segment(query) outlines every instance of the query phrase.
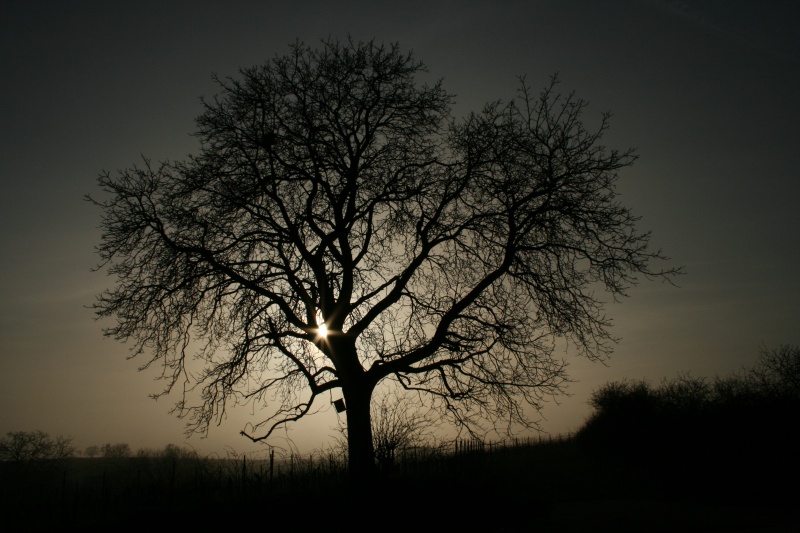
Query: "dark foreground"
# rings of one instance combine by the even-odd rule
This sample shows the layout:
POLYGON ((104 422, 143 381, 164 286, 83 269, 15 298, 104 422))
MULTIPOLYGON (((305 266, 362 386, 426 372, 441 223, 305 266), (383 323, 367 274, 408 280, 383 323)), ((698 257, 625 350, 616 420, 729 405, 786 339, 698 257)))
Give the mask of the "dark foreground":
POLYGON ((389 473, 362 487, 352 487, 334 459, 300 460, 271 475, 265 462, 192 458, 75 459, 46 469, 1 464, 0 529, 7 531, 41 531, 70 528, 84 531, 180 528, 267 531, 288 528, 304 531, 594 531, 800 531, 796 464, 784 464, 781 469, 742 450, 738 464, 724 454, 700 457, 685 450, 650 458, 645 454, 599 454, 571 439, 465 453, 406 458, 389 473))

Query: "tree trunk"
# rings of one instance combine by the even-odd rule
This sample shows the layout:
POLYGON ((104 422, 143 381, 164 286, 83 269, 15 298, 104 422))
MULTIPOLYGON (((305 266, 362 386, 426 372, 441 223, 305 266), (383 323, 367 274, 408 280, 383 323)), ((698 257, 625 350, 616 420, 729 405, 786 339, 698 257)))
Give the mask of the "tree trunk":
POLYGON ((354 385, 345 386, 342 390, 346 404, 347 422, 349 473, 354 482, 359 483, 371 479, 375 472, 375 460, 372 435, 370 404, 373 387, 362 384, 354 385))

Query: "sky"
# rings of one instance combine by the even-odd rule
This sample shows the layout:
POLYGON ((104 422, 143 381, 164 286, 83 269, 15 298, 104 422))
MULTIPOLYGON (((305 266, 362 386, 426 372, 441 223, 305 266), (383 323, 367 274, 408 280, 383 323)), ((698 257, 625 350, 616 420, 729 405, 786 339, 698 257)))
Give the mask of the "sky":
MULTIPOLYGON (((128 347, 104 336, 90 308, 95 296, 114 281, 96 270, 100 212, 82 199, 88 193, 97 193, 97 174, 129 167, 142 160, 179 160, 198 150, 193 119, 201 113, 200 97, 217 93, 211 73, 227 76, 286 52, 297 39, 313 45, 328 37, 397 42, 428 66, 430 79, 442 79, 446 89, 456 95, 456 115, 479 110, 485 101, 513 98, 519 74, 540 88, 557 72, 563 89, 589 101, 587 123, 609 110, 614 115, 604 144, 617 148, 636 147, 639 160, 620 174, 621 201, 640 217, 639 229, 652 231, 651 243, 685 271, 677 286, 646 281, 629 291, 629 297, 606 308, 619 342, 606 364, 592 363, 565 352, 573 382, 563 396, 543 409, 542 428, 554 435, 577 430, 588 415, 591 392, 604 383, 625 378, 658 381, 687 372, 694 376, 724 376, 754 363, 760 349, 800 343, 800 209, 800 127, 800 5, 792 1, 712 1, 620 0, 585 2, 567 0, 400 2, 234 2, 43 2, 3 2, 0 8, 0 67, 3 74, 0 107, 0 433, 36 430, 74 436, 77 447, 126 441, 133 449, 187 444, 204 453, 241 453, 258 450, 237 433, 255 414, 248 408, 238 409, 205 437, 184 438, 183 422, 169 412, 177 397, 148 398, 162 389, 153 370, 136 371, 143 361, 127 359, 128 347)), ((274 444, 304 451, 329 447, 338 416, 331 407, 280 435, 274 444)))

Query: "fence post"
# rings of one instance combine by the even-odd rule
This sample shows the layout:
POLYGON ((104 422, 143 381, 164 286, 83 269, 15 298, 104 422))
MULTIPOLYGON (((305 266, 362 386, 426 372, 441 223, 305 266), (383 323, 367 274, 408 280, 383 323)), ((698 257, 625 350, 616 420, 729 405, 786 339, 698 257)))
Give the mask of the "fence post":
POLYGON ((244 493, 245 491, 246 493, 246 478, 247 474, 246 455, 244 455, 243 458, 242 470, 241 475, 241 487, 244 493))
POLYGON ((269 475, 270 483, 272 483, 274 476, 274 448, 271 448, 270 451, 269 475))

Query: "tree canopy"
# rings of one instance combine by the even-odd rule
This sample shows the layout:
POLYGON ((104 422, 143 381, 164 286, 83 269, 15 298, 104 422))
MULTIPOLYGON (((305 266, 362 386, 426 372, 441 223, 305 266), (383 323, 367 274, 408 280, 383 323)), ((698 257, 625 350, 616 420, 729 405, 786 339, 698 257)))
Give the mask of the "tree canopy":
POLYGON ((598 291, 617 297, 641 276, 669 278, 674 269, 651 269, 648 263, 663 256, 648 248, 649 234, 636 231, 637 218, 617 200, 618 171, 634 162, 634 151, 609 149, 601 144, 610 115, 602 114, 597 128, 589 131, 581 121, 587 103, 571 94, 559 94, 555 78, 538 94, 521 78, 516 98, 491 103, 462 119, 451 116, 452 96, 439 84, 419 83, 425 65, 397 46, 350 41, 324 41, 317 49, 297 42, 288 53, 219 81, 219 91, 196 120, 200 152, 182 161, 137 166, 98 178, 104 195, 92 201, 103 210, 100 262, 117 281, 96 300, 97 315, 117 319, 106 334, 132 343, 134 352, 163 365, 168 391, 181 382, 199 386, 202 402, 177 404, 192 429, 203 431, 222 417, 230 403, 253 402, 266 406, 265 416, 242 432, 254 440, 266 439, 280 425, 307 415, 323 393, 340 388, 346 403, 351 467, 367 469, 373 460, 369 404, 373 389, 386 378, 421 395, 456 422, 474 429, 483 422, 530 423, 522 408, 559 391, 566 376, 564 361, 553 352, 556 340, 564 338, 592 360, 606 356, 613 342, 598 291))
POLYGON ((65 459, 74 455, 76 451, 72 443, 73 437, 59 435, 54 438, 50 437, 46 432, 38 431, 22 431, 8 432, 5 437, 0 438, 0 462, 7 461, 20 465, 27 466, 35 463, 48 462, 65 459))

